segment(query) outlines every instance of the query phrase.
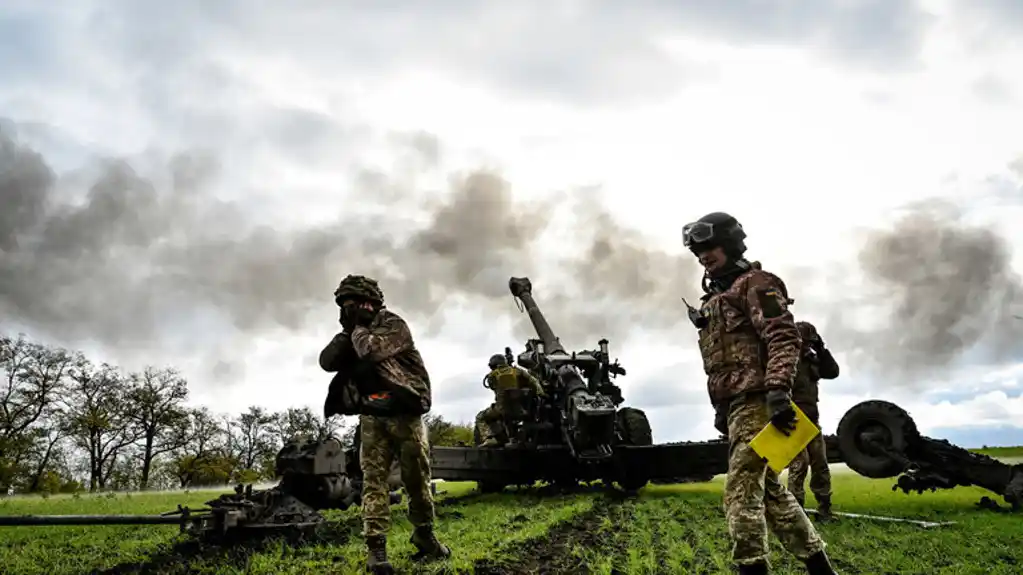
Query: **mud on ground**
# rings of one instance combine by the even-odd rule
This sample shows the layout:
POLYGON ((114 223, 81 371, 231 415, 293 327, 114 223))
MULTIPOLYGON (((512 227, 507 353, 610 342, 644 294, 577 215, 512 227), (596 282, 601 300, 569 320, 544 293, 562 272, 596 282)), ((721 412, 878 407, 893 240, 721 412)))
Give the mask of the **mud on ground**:
MULTIPOLYGON (((621 526, 628 525, 632 519, 634 504, 632 500, 611 495, 606 495, 594 503, 593 508, 588 512, 552 527, 544 536, 526 541, 498 550, 495 558, 476 561, 472 572, 477 575, 511 575, 576 573, 583 575, 594 571, 590 561, 609 558, 614 565, 622 565, 622 559, 628 552, 627 537, 623 536, 621 526)), ((620 569, 613 569, 611 573, 625 573, 620 569)))

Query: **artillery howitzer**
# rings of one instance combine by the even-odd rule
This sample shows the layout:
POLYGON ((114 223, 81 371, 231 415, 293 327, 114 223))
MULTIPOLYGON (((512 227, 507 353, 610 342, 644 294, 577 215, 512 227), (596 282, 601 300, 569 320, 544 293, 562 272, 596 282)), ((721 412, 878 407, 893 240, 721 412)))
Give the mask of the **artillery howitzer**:
MULTIPOLYGON (((357 448, 346 451, 335 437, 320 440, 296 440, 285 445, 276 456, 275 471, 280 480, 276 486, 263 490, 254 490, 252 485, 238 485, 233 494, 225 494, 206 502, 206 508, 195 509, 179 506, 177 510, 155 515, 0 515, 0 526, 51 525, 134 525, 177 524, 181 532, 209 541, 230 541, 249 535, 266 534, 305 533, 313 530, 326 520, 320 511, 331 509, 343 510, 361 503, 362 478, 359 469, 357 448)), ((392 504, 400 501, 400 494, 396 491, 401 484, 396 470, 392 469, 390 480, 392 504)))
POLYGON ((856 405, 844 415, 838 426, 836 437, 827 437, 828 456, 829 462, 844 462, 849 468, 866 477, 873 478, 897 477, 897 482, 891 489, 921 493, 925 490, 949 489, 958 486, 978 486, 998 494, 1015 510, 1023 509, 1023 464, 1011 465, 985 455, 974 453, 943 440, 938 440, 920 435, 914 421, 906 411, 894 404, 885 401, 871 400, 856 405))
MULTIPOLYGON (((432 449, 434 477, 450 480, 476 480, 484 491, 498 490, 508 485, 522 485, 542 481, 565 485, 600 479, 607 483, 614 482, 627 489, 638 489, 648 482, 648 468, 628 464, 628 458, 622 457, 622 447, 638 448, 652 445, 652 436, 647 416, 641 410, 619 406, 623 401, 621 389, 611 380, 626 373, 617 361, 611 362, 606 339, 599 340, 597 350, 567 352, 533 299, 529 278, 510 278, 509 289, 527 313, 538 337, 527 342, 527 350, 518 356, 518 364, 533 373, 541 382, 547 397, 526 399, 528 406, 518 426, 504 431, 516 439, 516 448, 460 448, 436 447, 432 449)), ((480 444, 480 436, 476 433, 476 445, 480 444)), ((510 348, 505 354, 511 359, 510 348)))
MULTIPOLYGON (((527 278, 511 278, 508 288, 523 305, 539 337, 531 341, 517 363, 540 377, 550 397, 537 402, 518 432, 524 448, 434 447, 432 451, 433 477, 454 481, 476 481, 483 491, 499 490, 507 485, 532 485, 536 480, 563 484, 598 479, 635 490, 649 482, 705 481, 727 472, 728 446, 727 439, 654 445, 648 419, 642 410, 619 406, 623 401, 621 391, 611 380, 626 371, 610 359, 606 340, 599 341, 599 350, 567 353, 532 298, 531 285, 527 278)), ((999 493, 1016 510, 1023 504, 1023 465, 1010 465, 919 434, 910 415, 892 403, 874 400, 852 406, 843 417, 835 435, 825 435, 829 463, 846 463, 853 471, 870 478, 899 477, 893 489, 907 491, 974 485, 999 493)))

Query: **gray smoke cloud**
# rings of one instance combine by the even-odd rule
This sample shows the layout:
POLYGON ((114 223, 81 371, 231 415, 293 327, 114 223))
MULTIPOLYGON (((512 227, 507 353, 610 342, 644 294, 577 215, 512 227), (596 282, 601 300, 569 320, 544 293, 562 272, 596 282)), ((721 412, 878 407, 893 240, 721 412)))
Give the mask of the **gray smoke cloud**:
POLYGON ((1012 250, 1007 240, 987 224, 967 221, 961 209, 949 203, 931 201, 907 207, 906 213, 886 229, 871 231, 859 255, 859 264, 868 282, 876 289, 859 298, 847 298, 830 316, 829 329, 836 344, 851 352, 859 365, 880 371, 888 383, 914 386, 952 367, 967 363, 984 364, 1023 359, 1023 282, 1012 266, 1012 250), (872 328, 856 327, 848 316, 869 313, 877 323, 872 328))
MULTIPOLYGON (((215 157, 182 153, 151 175, 123 160, 104 161, 77 173, 57 174, 40 154, 20 143, 11 129, 0 129, 0 330, 23 325, 66 342, 91 341, 121 353, 155 354, 173 341, 187 352, 206 354, 210 374, 238 376, 247 338, 287 331, 298 333, 336 313, 331 291, 347 272, 377 276, 391 305, 402 309, 426 336, 443 324, 450 301, 480 311, 482 317, 515 317, 515 347, 533 333, 524 314, 518 314, 506 286, 509 276, 531 276, 537 300, 567 348, 592 347, 601 336, 621 345, 638 331, 654 332, 695 351, 695 336, 679 299, 697 295, 700 272, 692 255, 656 249, 639 231, 622 225, 590 189, 561 191, 532 201, 514 197, 510 183, 486 170, 452 175, 446 194, 426 197, 407 177, 365 170, 357 176, 345 210, 321 224, 289 228, 257 221, 244 204, 217 200, 220 171, 215 157), (224 324, 236 330, 236 338, 225 343, 224 324)), ((969 224, 955 209, 918 205, 889 229, 875 231, 865 243, 858 262, 872 290, 854 297, 831 291, 827 298, 801 298, 793 310, 807 319, 823 318, 823 334, 835 350, 849 353, 858 367, 877 369, 895 384, 960 363, 999 361, 1023 357, 1023 311, 1016 307, 1023 289, 1011 265, 1011 251, 1005 239, 986 226, 969 224), (858 322, 865 314, 876 321, 871 327, 858 322)), ((395 149, 415 170, 437 167, 443 151, 434 137, 416 133, 395 149)), ((843 264, 833 268, 780 270, 791 290, 847 271, 843 264)))
MULTIPOLYGON (((390 303, 416 318, 441 318, 444 304, 454 296, 493 313, 516 314, 506 283, 510 276, 532 275, 537 298, 566 345, 591 345, 603 335, 623 342, 632 331, 676 327, 682 317, 677 300, 678 285, 694 285, 699 273, 692 258, 650 248, 641 235, 620 225, 604 207, 592 200, 594 190, 568 191, 537 201, 515 201, 510 184, 487 170, 455 175, 446 195, 422 201, 420 191, 387 173, 364 171, 356 178, 350 209, 323 224, 292 229, 255 223, 243 205, 216 200, 219 168, 213 156, 177 155, 157 174, 145 174, 125 160, 105 161, 77 174, 56 174, 39 153, 21 144, 9 129, 0 136, 0 323, 25 325, 67 341, 90 340, 116 350, 152 353, 176 333, 198 349, 221 346, 209 333, 211 322, 224 321, 245 336, 306 329, 313 314, 334 313, 332 290, 347 272, 377 276, 390 303)), ((420 134, 405 142, 401 154, 414 154, 420 166, 436 166, 440 152, 437 140, 420 134)), ((212 350, 211 371, 222 376, 233 371, 225 350, 212 350)), ((525 315, 518 316, 516 336, 531 335, 525 315)))

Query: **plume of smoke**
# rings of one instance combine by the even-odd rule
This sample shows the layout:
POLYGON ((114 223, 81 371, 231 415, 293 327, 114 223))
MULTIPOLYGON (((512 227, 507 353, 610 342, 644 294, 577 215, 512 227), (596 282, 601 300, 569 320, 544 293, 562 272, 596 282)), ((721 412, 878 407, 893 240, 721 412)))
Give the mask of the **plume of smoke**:
MULTIPOLYGON (((664 309, 677 308, 676 291, 680 284, 693 285, 699 275, 692 258, 683 258, 650 248, 637 232, 624 227, 588 193, 563 193, 532 202, 516 201, 508 182, 487 170, 453 175, 448 195, 431 202, 421 201, 419 191, 392 181, 385 175, 360 175, 355 199, 366 208, 340 214, 328 223, 294 229, 255 225, 242 206, 216 200, 220 174, 214 158, 186 154, 171 159, 164 174, 147 178, 124 160, 103 162, 84 194, 67 175, 58 176, 39 153, 24 146, 8 130, 0 134, 0 323, 17 322, 70 343, 90 339, 118 352, 154 352, 176 333, 197 350, 215 350, 210 366, 216 373, 232 373, 216 323, 227 322, 244 337, 307 329, 314 314, 336 314, 331 294, 337 281, 347 273, 362 273, 378 277, 390 303, 416 319, 434 317, 448 298, 458 294, 495 313, 516 313, 506 283, 510 276, 533 275, 539 299, 565 343, 609 337, 622 341, 635 329, 668 328, 681 323, 664 309), (555 246, 543 241, 557 225, 568 242, 555 246)), ((435 141, 421 134, 408 143, 426 165, 435 165, 440 152, 435 141)))
POLYGON ((958 207, 930 202, 914 206, 889 229, 876 231, 870 235, 859 256, 859 262, 866 278, 880 288, 878 300, 889 308, 879 329, 863 330, 842 329, 839 338, 859 352, 855 355, 890 376, 890 383, 911 383, 914 376, 936 375, 962 361, 993 362, 1023 359, 1023 323, 1016 318, 1014 310, 1022 300, 1023 284, 1011 264, 1011 250, 1005 238, 989 227, 968 223, 958 207))

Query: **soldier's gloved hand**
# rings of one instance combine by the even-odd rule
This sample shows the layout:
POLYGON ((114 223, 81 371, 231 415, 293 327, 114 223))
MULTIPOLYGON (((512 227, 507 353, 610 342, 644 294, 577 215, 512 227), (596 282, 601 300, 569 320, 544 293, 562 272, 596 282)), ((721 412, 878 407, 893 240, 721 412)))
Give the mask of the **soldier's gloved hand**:
POLYGON ((720 435, 728 435, 728 414, 724 412, 724 409, 719 409, 714 412, 714 429, 722 433, 720 435))
POLYGON ((728 430, 727 419, 728 415, 726 406, 715 407, 715 413, 714 426, 717 431, 724 435, 728 435, 728 430))
POLYGON ((766 400, 771 422, 775 427, 785 435, 789 435, 795 429, 797 418, 792 404, 791 397, 788 391, 779 389, 773 389, 767 392, 766 400))
POLYGON ((355 310, 355 324, 361 326, 368 327, 373 320, 374 314, 372 310, 368 310, 360 307, 355 310))
POLYGON ((825 346, 823 339, 818 335, 815 340, 811 342, 811 346, 813 350, 819 353, 825 346))
POLYGON ((339 317, 339 322, 345 332, 350 334, 355 326, 353 310, 352 306, 344 306, 340 308, 339 317))

